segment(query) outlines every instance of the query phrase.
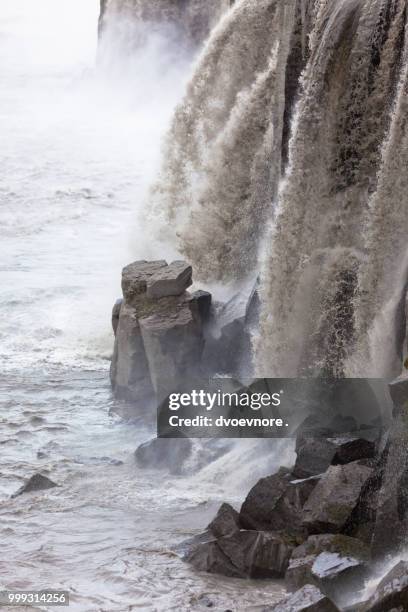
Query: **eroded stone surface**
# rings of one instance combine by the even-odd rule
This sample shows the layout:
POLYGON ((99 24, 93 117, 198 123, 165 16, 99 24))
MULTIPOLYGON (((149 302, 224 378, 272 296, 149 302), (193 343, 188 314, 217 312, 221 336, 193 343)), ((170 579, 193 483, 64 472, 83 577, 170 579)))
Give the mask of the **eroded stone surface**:
POLYGON ((167 266, 162 266, 147 279, 147 289, 146 293, 148 298, 158 299, 163 297, 176 296, 183 294, 188 287, 192 285, 192 267, 184 261, 175 261, 167 266))
POLYGON ((267 532, 249 531, 241 530, 231 536, 227 536, 205 543, 193 548, 192 552, 186 556, 186 560, 192 564, 196 570, 222 574, 227 576, 245 578, 279 578, 284 576, 294 546, 289 540, 279 535, 267 532))
POLYGON ((303 524, 310 533, 336 533, 341 532, 355 507, 357 503, 363 486, 372 473, 373 469, 356 462, 345 465, 330 466, 327 471, 322 477, 312 492, 303 509, 303 524))

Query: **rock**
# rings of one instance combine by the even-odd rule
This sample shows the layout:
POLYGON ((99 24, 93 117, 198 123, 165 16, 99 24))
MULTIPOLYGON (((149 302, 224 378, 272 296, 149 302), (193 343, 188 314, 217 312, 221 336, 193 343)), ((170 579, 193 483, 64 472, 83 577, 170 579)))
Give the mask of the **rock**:
POLYGON ((339 611, 335 604, 315 586, 311 585, 306 585, 295 593, 288 596, 282 601, 276 605, 270 608, 266 608, 263 612, 339 612, 339 611))
POLYGON ((191 294, 187 299, 188 303, 194 315, 195 313, 204 324, 209 320, 211 312, 212 297, 210 293, 206 291, 198 290, 191 294))
POLYGON ((147 297, 157 299, 170 296, 178 296, 185 292, 188 287, 192 285, 192 267, 183 261, 175 261, 169 265, 161 267, 147 279, 147 297))
POLYGON ((190 457, 192 450, 192 443, 190 439, 186 438, 173 439, 159 438, 154 438, 142 444, 135 450, 135 458, 139 467, 146 468, 150 468, 169 471, 169 473, 178 474, 182 473, 186 462, 190 457))
POLYGON ((368 544, 372 544, 377 514, 379 492, 382 485, 384 470, 384 465, 386 460, 387 454, 383 452, 381 457, 374 468, 372 473, 363 486, 356 506, 349 518, 343 531, 346 534, 359 539, 368 544))
POLYGON ((211 299, 210 294, 198 294, 191 296, 184 290, 191 282, 191 267, 184 262, 174 262, 169 267, 164 260, 150 262, 142 261, 135 262, 124 268, 122 274, 122 287, 124 299, 121 305, 114 307, 114 327, 116 331, 114 351, 111 367, 111 384, 116 397, 130 401, 133 405, 146 411, 152 402, 159 403, 169 394, 183 384, 188 385, 189 378, 200 372, 202 351, 204 346, 203 321, 208 303, 211 299), (182 295, 172 295, 181 291, 182 295))
POLYGON ((336 447, 336 451, 332 460, 332 465, 342 465, 363 459, 373 459, 376 455, 377 447, 375 441, 362 438, 357 435, 349 434, 345 434, 344 436, 328 439, 336 447))
POLYGON ((311 476, 321 474, 326 471, 331 464, 336 451, 336 446, 328 438, 313 437, 309 438, 302 438, 297 440, 296 449, 297 459, 293 471, 294 476, 298 478, 307 478, 311 476))
POLYGON ((335 434, 345 433, 357 431, 358 427, 357 421, 351 415, 345 416, 338 414, 329 421, 328 426, 335 434))
POLYGON ((135 307, 125 302, 121 306, 119 320, 116 333, 114 352, 110 372, 112 388, 116 396, 121 399, 125 399, 136 403, 145 409, 146 405, 154 395, 154 391, 144 345, 135 307))
POLYGON ((139 319, 141 333, 154 389, 160 402, 170 393, 176 391, 181 384, 188 385, 188 380, 198 376, 204 344, 204 340, 201 327, 194 317, 187 303, 180 303, 176 309, 162 313, 139 319))
POLYGON ((302 510, 303 506, 316 484, 318 480, 302 481, 293 481, 289 470, 281 468, 278 473, 260 480, 250 491, 242 506, 240 513, 240 523, 244 528, 265 531, 284 531, 290 526, 291 532, 301 531, 302 510))
POLYGON ((367 573, 370 557, 370 548, 357 539, 338 534, 312 535, 301 545, 294 550, 285 577, 286 582, 291 589, 297 589, 307 584, 313 584, 317 586, 325 593, 334 599, 339 606, 343 601, 343 595, 345 596, 352 590, 356 590, 367 573))
POLYGON ((205 365, 206 371, 210 376, 217 374, 226 374, 232 377, 239 378, 251 369, 252 355, 252 350, 250 336, 245 327, 244 317, 232 321, 221 328, 218 336, 213 328, 207 331, 206 340, 203 356, 203 361, 205 365))
POLYGON ((319 481, 303 507, 303 524, 309 533, 336 533, 341 532, 357 504, 362 488, 372 473, 372 468, 354 462, 346 465, 330 466, 327 471, 319 481))
POLYGON ((167 261, 162 260, 148 262, 146 261, 137 261, 125 267, 122 272, 122 289, 125 300, 129 303, 131 303, 133 299, 141 294, 146 293, 147 289, 147 281, 162 269, 167 267, 167 261))
POLYGON ((400 561, 380 582, 374 594, 370 599, 365 609, 368 612, 392 612, 396 609, 401 609, 405 612, 408 608, 408 562, 404 561, 400 561))
POLYGON ((117 329, 119 322, 120 312, 123 301, 123 299, 118 299, 113 307, 112 312, 112 327, 115 335, 116 337, 117 329))
POLYGON ((187 555, 186 560, 194 566, 196 570, 220 574, 232 577, 247 578, 279 578, 283 576, 287 568, 294 545, 290 540, 274 533, 241 530, 230 536, 225 536, 213 541, 202 544, 196 547, 187 555))
POLYGON ((366 430, 362 438, 360 432, 352 433, 345 433, 339 436, 321 437, 304 437, 298 438, 296 448, 297 458, 293 472, 295 476, 302 478, 306 478, 310 476, 323 473, 331 465, 345 464, 362 459, 371 459, 375 457, 377 448, 376 440, 377 432, 371 434, 372 439, 368 439, 370 432, 366 430))
POLYGON ((207 529, 217 538, 234 535, 238 531, 240 530, 239 518, 239 514, 233 507, 226 503, 223 503, 219 509, 217 514, 213 521, 208 525, 207 529))
POLYGON ((47 477, 39 473, 37 473, 32 476, 29 479, 20 489, 11 496, 14 498, 25 493, 42 490, 45 490, 59 486, 47 477))

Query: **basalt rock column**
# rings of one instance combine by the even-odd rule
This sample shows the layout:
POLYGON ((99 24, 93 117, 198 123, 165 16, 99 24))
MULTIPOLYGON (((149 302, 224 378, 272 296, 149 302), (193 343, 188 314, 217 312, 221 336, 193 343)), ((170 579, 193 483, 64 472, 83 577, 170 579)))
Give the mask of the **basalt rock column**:
POLYGON ((123 302, 115 304, 112 319, 116 332, 114 352, 111 368, 112 387, 117 397, 127 399, 143 408, 152 397, 160 401, 166 395, 199 371, 204 342, 203 333, 203 323, 200 307, 201 294, 195 297, 186 292, 192 281, 192 268, 184 262, 174 262, 168 265, 164 260, 150 262, 138 261, 124 268, 122 275, 123 302))

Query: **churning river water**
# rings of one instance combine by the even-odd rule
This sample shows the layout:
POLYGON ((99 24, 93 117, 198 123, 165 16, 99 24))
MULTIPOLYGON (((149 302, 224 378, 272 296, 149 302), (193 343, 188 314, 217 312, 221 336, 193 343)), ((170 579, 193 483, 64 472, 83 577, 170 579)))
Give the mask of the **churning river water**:
POLYGON ((113 339, 110 327, 110 308, 120 292, 121 266, 152 251, 149 236, 138 227, 136 211, 157 168, 161 139, 190 67, 191 58, 165 63, 162 42, 157 39, 118 65, 108 52, 95 65, 98 0, 2 0, 0 11, 0 267, 1 273, 0 296, 0 589, 68 589, 71 596, 71 610, 85 611, 166 610, 200 610, 203 593, 213 601, 215 610, 252 610, 280 599, 282 587, 273 583, 230 580, 195 573, 171 552, 173 545, 206 526, 222 499, 238 505, 255 479, 271 470, 273 459, 269 451, 263 464, 259 459, 259 447, 250 443, 236 444, 222 459, 189 476, 178 477, 139 469, 134 462, 134 448, 155 434, 142 418, 131 422, 116 415, 120 407, 111 396, 108 372, 113 339), (27 478, 39 470, 61 485, 53 489, 10 498, 27 478))

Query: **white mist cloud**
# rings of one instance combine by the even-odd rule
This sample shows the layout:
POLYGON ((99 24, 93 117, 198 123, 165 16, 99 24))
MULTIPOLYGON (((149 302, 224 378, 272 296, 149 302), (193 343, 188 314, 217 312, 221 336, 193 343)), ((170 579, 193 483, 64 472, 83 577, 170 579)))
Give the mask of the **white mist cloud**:
POLYGON ((39 69, 53 67, 67 67, 80 61, 92 62, 95 54, 97 38, 97 19, 99 11, 99 0, 25 0, 2 0, 0 4, 0 47, 1 51, 0 65, 6 69, 19 65, 33 69, 39 69))

